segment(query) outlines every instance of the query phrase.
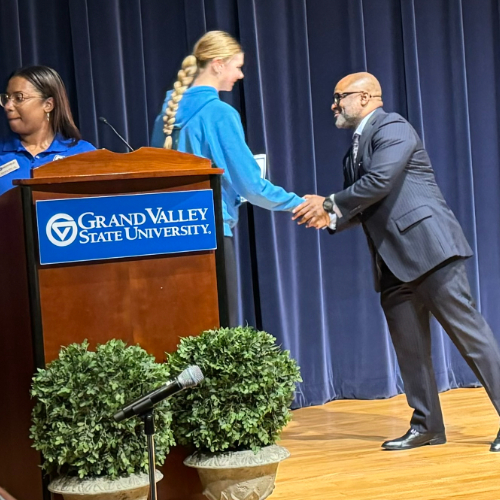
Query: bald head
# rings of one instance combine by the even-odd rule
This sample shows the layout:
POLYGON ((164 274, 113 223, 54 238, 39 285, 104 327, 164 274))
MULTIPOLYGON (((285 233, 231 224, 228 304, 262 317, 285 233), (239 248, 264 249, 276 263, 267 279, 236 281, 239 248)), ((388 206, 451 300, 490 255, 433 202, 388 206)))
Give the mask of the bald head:
POLYGON ((383 106, 382 97, 382 90, 379 82, 372 74, 365 72, 361 72, 348 75, 340 80, 335 87, 335 94, 342 96, 339 100, 332 105, 332 110, 335 115, 337 128, 356 128, 363 118, 377 108, 383 106))
POLYGON ((381 97, 382 91, 379 81, 372 74, 365 72, 361 72, 348 75, 339 81, 335 88, 335 92, 343 93, 349 91, 363 91, 373 96, 377 96, 381 97))

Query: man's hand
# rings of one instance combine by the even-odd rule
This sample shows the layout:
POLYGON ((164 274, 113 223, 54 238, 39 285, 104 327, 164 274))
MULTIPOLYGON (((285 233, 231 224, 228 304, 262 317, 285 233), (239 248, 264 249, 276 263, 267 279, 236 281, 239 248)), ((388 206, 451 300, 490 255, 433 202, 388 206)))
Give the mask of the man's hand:
POLYGON ((307 227, 314 227, 317 229, 322 229, 327 227, 330 225, 331 221, 330 217, 328 213, 324 212, 322 216, 316 217, 311 218, 307 223, 307 227))
POLYGON ((329 225, 330 221, 329 215, 323 208, 323 203, 326 198, 316 195, 306 195, 303 197, 307 200, 293 210, 294 215, 292 220, 296 220, 300 218, 298 225, 307 223, 307 227, 312 227, 321 228, 329 225))

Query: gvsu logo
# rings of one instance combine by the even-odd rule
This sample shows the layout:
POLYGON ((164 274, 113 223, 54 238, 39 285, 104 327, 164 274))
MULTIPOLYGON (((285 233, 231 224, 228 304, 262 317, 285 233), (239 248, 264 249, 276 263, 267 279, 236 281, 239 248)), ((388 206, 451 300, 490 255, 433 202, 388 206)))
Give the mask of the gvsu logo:
POLYGON ((46 235, 51 243, 59 247, 64 247, 69 245, 74 242, 78 234, 77 225, 74 219, 70 216, 63 213, 59 213, 50 218, 46 226, 46 235))
POLYGON ((36 209, 40 265, 158 255, 176 253, 214 250, 217 246, 213 198, 211 190, 154 193, 52 200, 36 200, 36 209))

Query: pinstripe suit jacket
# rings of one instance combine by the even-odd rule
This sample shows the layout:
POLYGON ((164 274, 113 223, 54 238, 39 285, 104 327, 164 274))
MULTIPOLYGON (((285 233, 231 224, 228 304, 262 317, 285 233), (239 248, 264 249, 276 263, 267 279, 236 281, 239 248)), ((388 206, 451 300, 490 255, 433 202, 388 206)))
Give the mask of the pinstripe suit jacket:
POLYGON ((344 190, 335 194, 335 203, 342 214, 337 223, 337 232, 360 222, 366 234, 373 259, 375 287, 379 292, 379 271, 376 260, 377 252, 395 276, 404 282, 413 281, 446 260, 454 256, 471 257, 472 251, 455 216, 446 203, 436 182, 430 160, 417 133, 405 119, 396 113, 386 113, 379 107, 370 118, 363 130, 354 167, 354 180, 351 176, 349 165, 351 158, 350 151, 344 159, 344 190))

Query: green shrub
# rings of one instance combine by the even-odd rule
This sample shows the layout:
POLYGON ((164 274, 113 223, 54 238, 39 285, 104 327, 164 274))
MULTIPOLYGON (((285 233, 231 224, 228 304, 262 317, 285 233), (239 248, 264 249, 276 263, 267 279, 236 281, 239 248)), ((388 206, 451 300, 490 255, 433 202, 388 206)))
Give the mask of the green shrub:
POLYGON ((276 442, 282 429, 291 419, 290 405, 292 401, 296 382, 301 381, 299 368, 287 351, 282 351, 270 334, 247 327, 239 327, 205 331, 200 336, 182 338, 176 352, 167 356, 167 363, 171 375, 176 375, 188 365, 197 364, 203 372, 205 379, 201 384, 172 398, 173 426, 176 439, 180 444, 191 444, 201 450, 217 451, 247 449, 257 450, 262 447, 276 442))
MULTIPOLYGON (((73 344, 61 350, 58 358, 34 375, 31 393, 37 400, 32 415, 31 437, 34 441, 33 446, 43 454, 44 459, 42 468, 48 473, 81 477, 108 477, 112 479, 140 472, 147 472, 147 448, 142 422, 137 416, 117 424, 112 416, 124 404, 155 388, 168 379, 166 365, 156 363, 153 357, 138 346, 128 346, 120 340, 113 340, 98 346, 95 352, 89 351, 87 340, 81 344, 73 344)), ((155 438, 157 463, 161 465, 174 442, 171 427, 171 414, 168 403, 164 402, 155 409, 156 434, 155 438)))

